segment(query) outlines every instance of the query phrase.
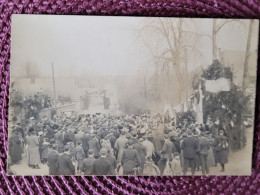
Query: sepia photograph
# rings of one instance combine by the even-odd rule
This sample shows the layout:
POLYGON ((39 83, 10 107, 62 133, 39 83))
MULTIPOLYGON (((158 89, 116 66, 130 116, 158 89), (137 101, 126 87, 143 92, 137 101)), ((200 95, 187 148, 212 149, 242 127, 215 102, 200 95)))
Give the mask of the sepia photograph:
POLYGON ((173 176, 210 175, 251 175, 256 90, 259 20, 239 19, 175 18, 151 17, 85 16, 33 15, 14 15, 12 16, 11 33, 11 50, 8 125, 8 144, 7 171, 8 175, 136 175, 144 176, 161 175, 173 176))

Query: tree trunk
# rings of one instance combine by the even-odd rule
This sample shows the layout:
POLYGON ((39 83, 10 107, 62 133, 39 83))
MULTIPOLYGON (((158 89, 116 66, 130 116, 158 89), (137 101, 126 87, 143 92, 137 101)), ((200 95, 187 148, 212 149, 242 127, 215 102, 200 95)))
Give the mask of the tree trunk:
POLYGON ((253 20, 250 21, 250 22, 248 34, 247 43, 246 52, 244 66, 243 81, 242 88, 243 86, 243 92, 245 92, 247 87, 248 75, 248 64, 250 52, 251 39, 252 35, 253 24, 253 20))
POLYGON ((216 36, 217 32, 216 23, 216 19, 213 19, 213 23, 212 36, 212 41, 213 41, 212 45, 213 57, 213 61, 217 59, 217 49, 216 36))

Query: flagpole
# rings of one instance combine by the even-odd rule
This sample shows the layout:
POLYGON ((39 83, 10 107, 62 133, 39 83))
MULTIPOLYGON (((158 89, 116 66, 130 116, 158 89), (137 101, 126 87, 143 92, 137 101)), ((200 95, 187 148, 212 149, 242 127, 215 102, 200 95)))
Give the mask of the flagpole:
POLYGON ((54 69, 53 62, 52 65, 52 73, 53 87, 54 99, 54 103, 55 111, 57 107, 56 102, 56 91, 55 82, 54 69))

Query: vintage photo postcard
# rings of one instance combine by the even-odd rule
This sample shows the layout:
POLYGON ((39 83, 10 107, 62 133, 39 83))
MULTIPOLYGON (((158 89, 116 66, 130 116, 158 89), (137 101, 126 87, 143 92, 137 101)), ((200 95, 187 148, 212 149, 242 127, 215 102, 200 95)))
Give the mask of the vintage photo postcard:
POLYGON ((8 134, 8 162, 7 171, 9 175, 183 175, 251 175, 254 120, 259 21, 255 20, 223 19, 124 17, 29 15, 13 15, 11 34, 11 62, 8 134))

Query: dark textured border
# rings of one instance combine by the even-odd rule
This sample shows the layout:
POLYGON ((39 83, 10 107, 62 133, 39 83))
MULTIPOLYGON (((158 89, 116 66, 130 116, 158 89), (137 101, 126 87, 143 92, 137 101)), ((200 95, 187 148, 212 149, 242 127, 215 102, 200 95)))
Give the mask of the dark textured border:
POLYGON ((9 78, 10 56, 10 35, 11 15, 20 13, 25 14, 42 14, 97 15, 146 16, 199 17, 242 18, 256 18, 260 19, 260 5, 259 0, 226 0, 222 1, 216 0, 174 0, 170 1, 156 0, 96 0, 84 1, 68 0, 64 1, 60 0, 0 0, 0 81, 1 86, 0 93, 0 171, 0 194, 90 194, 108 194, 112 193, 121 194, 129 194, 133 193, 138 194, 207 194, 205 193, 216 194, 222 193, 229 194, 233 192, 237 194, 260 194, 260 138, 259 121, 260 117, 259 113, 260 77, 260 68, 258 68, 257 94, 256 103, 256 122, 254 136, 253 167, 253 171, 251 176, 243 176, 237 177, 233 176, 189 177, 168 177, 164 176, 156 177, 122 177, 118 176, 114 177, 61 177, 38 176, 30 177, 6 176, 7 123, 8 111, 8 94, 9 78))

